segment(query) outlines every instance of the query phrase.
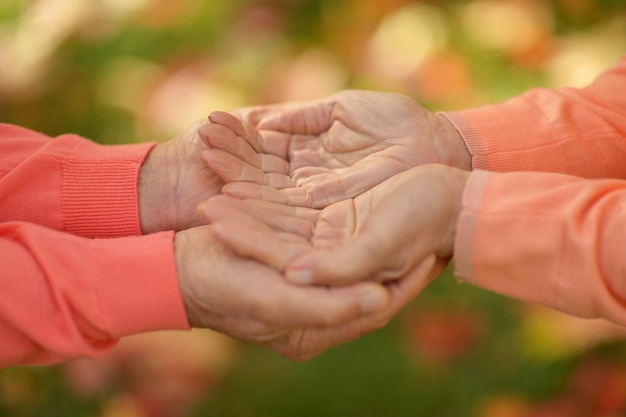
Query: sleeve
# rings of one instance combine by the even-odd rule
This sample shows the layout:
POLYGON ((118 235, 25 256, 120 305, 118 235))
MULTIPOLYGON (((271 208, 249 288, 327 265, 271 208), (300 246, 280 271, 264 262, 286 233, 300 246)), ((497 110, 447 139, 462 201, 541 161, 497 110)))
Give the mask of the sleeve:
POLYGON ((587 178, 626 178, 626 71, 626 57, 622 57, 617 66, 600 75, 593 84, 583 89, 565 88, 555 90, 534 89, 503 103, 455 112, 444 113, 462 134, 472 158, 473 168, 499 172, 514 171, 532 171, 555 172, 587 178))
POLYGON ((0 368, 15 365, 48 364, 82 356, 98 357, 109 351, 120 337, 148 331, 166 329, 188 329, 188 325, 177 278, 173 249, 173 232, 113 239, 88 239, 21 222, 0 224, 0 264, 3 268, 0 289, 0 368))
POLYGON ((87 237, 111 237, 141 235, 137 193, 137 178, 143 160, 154 144, 144 144, 109 146, 100 145, 75 135, 65 135, 52 139, 44 135, 16 126, 0 124, 0 211, 0 223, 19 221, 34 223, 53 229, 87 237))
POLYGON ((576 177, 550 173, 490 173, 478 170, 471 174, 464 192, 462 208, 458 218, 455 245, 455 273, 459 279, 502 294, 526 301, 539 303, 572 315, 588 318, 604 318, 621 325, 626 326, 626 229, 626 180, 586 180, 576 177))

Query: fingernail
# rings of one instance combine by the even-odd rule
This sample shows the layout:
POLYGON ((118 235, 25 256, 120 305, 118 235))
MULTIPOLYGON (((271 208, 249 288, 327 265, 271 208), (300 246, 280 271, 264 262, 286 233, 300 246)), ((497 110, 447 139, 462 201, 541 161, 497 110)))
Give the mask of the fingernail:
POLYGON ((387 304, 387 299, 384 294, 379 291, 370 291, 364 295, 361 300, 361 310, 363 314, 367 314, 379 311, 385 308, 387 304))
POLYGON ((287 280, 295 284, 304 285, 311 284, 313 281, 313 274, 311 270, 289 270, 286 275, 287 280))

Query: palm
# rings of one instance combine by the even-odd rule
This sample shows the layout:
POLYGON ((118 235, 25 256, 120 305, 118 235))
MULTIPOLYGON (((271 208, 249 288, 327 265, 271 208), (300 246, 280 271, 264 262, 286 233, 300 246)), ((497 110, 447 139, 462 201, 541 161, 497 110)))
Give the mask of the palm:
POLYGON ((378 93, 357 94, 353 92, 346 92, 338 96, 332 107, 318 106, 310 116, 315 120, 326 120, 327 124, 309 127, 310 131, 303 134, 295 134, 291 137, 289 146, 290 176, 297 186, 310 190, 313 206, 318 207, 331 203, 345 197, 355 196, 397 173, 424 162, 435 162, 438 158, 431 141, 423 140, 419 145, 415 135, 424 128, 414 116, 408 118, 407 113, 420 112, 419 106, 405 96, 385 94, 386 103, 380 102, 378 93), (379 112, 378 108, 385 108, 384 114, 379 112), (377 123, 362 123, 373 119, 377 123))
MULTIPOLYGON (((236 122, 220 117, 220 122, 234 132, 229 141, 216 139, 215 132, 206 132, 205 138, 214 147, 240 158, 247 167, 237 172, 215 170, 227 182, 247 182, 230 184, 223 190, 232 195, 245 198, 260 197, 260 188, 249 185, 268 186, 275 190, 265 190, 262 198, 291 205, 319 208, 343 199, 353 197, 394 175, 416 165, 442 161, 431 134, 439 122, 439 117, 425 110, 409 97, 397 94, 356 91, 345 91, 323 101, 290 105, 266 106, 242 110, 235 114, 249 125, 258 127, 259 133, 248 126, 236 126, 236 122), (277 157, 288 161, 288 165, 272 171, 262 164, 263 160, 277 157), (254 151, 242 151, 245 145, 233 146, 233 141, 244 142, 254 151), (256 152, 262 156, 252 156, 256 152)), ((208 160, 209 166, 218 158, 218 150, 214 158, 208 160)))
POLYGON ((445 264, 451 252, 456 197, 451 197, 456 190, 456 183, 445 179, 450 167, 427 165, 401 173, 354 198, 332 204, 321 210, 292 207, 260 200, 242 201, 223 196, 210 200, 204 207, 205 218, 209 221, 227 223, 217 230, 218 236, 239 252, 268 263, 280 270, 299 269, 291 263, 302 264, 303 255, 315 253, 318 259, 327 259, 334 269, 333 273, 337 278, 332 283, 370 277, 380 281, 400 279, 409 274, 427 258, 434 255, 440 259, 440 265, 445 264), (338 251, 349 248, 346 253, 365 254, 345 262, 335 262, 338 251), (220 205, 226 205, 228 209, 219 209, 220 205), (212 208, 212 204, 218 206, 217 212, 212 208))

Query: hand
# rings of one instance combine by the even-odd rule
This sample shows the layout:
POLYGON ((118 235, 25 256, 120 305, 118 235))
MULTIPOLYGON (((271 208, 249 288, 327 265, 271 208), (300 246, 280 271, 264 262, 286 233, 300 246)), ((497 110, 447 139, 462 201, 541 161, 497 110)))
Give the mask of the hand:
POLYGON ((365 333, 383 326, 399 306, 407 302, 406 298, 417 291, 421 281, 415 280, 391 287, 386 287, 377 283, 363 283, 337 288, 298 286, 289 283, 275 270, 252 260, 239 257, 220 243, 215 237, 208 225, 178 232, 175 238, 175 253, 181 291, 191 326, 208 328, 225 333, 236 338, 265 346, 291 359, 298 360, 308 359, 335 345, 354 339, 365 333))
POLYGON ((289 281, 300 284, 324 284, 339 285, 367 279, 381 281, 413 279, 422 270, 424 264, 430 262, 434 268, 427 276, 433 277, 440 272, 452 255, 457 216, 460 210, 463 190, 468 177, 468 172, 442 165, 425 165, 408 170, 389 179, 355 198, 332 204, 321 210, 289 206, 260 200, 239 200, 226 196, 213 197, 198 208, 204 219, 209 222, 217 237, 240 254, 266 263, 283 272, 289 281))
POLYGON ((401 94, 361 91, 344 91, 321 101, 265 106, 239 110, 235 113, 245 124, 224 113, 211 114, 212 124, 202 126, 198 134, 212 149, 203 154, 205 161, 227 184, 222 192, 241 198, 260 198, 296 206, 320 208, 346 198, 354 197, 396 174, 410 168, 427 163, 440 163, 468 170, 472 168, 470 156, 458 131, 444 116, 427 111, 410 98, 401 94))
POLYGON ((209 124, 208 119, 198 122, 185 131, 166 143, 157 145, 147 156, 140 170, 138 184, 139 211, 141 227, 144 234, 168 230, 178 231, 202 224, 197 215, 195 210, 198 204, 210 197, 219 193, 224 184, 222 180, 206 166, 201 157, 201 153, 208 148, 198 136, 198 129, 204 124, 209 124))

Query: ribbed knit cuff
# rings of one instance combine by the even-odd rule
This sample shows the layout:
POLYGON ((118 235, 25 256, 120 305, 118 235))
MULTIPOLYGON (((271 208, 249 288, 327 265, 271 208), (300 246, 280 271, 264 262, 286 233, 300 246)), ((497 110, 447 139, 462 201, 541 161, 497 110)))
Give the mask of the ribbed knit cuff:
POLYGON ((462 204, 461 210, 457 219, 457 224, 455 236, 454 253, 454 267, 455 275, 459 281, 473 283, 472 267, 473 251, 473 241, 476 223, 477 214, 480 206, 486 184, 490 175, 488 171, 474 170, 470 176, 463 191, 462 204))
POLYGON ((67 156, 63 162, 61 198, 64 230, 77 235, 91 237, 115 237, 141 234, 138 204, 138 177, 141 164, 154 144, 150 143, 115 146, 105 146, 86 141, 79 141, 72 154, 67 156))
POLYGON ((569 121, 567 114, 561 107, 562 98, 556 92, 536 89, 499 104, 495 104, 453 112, 444 113, 461 134, 471 155, 473 168, 500 172, 527 171, 565 172, 567 168, 567 155, 563 149, 563 142, 572 140, 567 130, 561 128, 562 123, 569 121), (551 110, 553 114, 547 113, 551 110))

